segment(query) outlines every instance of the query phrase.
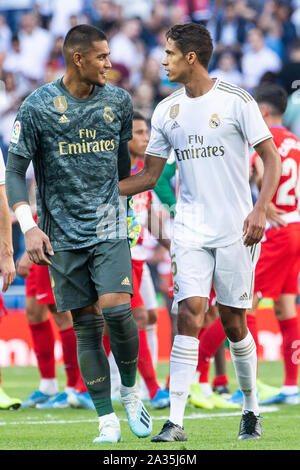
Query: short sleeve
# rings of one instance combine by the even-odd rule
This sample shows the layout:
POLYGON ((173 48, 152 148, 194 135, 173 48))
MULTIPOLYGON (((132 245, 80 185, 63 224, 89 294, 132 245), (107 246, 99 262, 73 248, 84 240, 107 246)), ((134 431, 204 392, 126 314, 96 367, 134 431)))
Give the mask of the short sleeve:
POLYGON ((256 101, 253 98, 252 100, 243 105, 239 115, 238 120, 242 133, 250 145, 254 147, 263 141, 273 137, 268 128, 262 116, 256 101))
POLYGON ((132 139, 132 128, 133 108, 132 101, 130 96, 127 92, 123 103, 123 118, 121 131, 120 136, 120 142, 127 142, 132 139))
POLYGON ((145 153, 151 156, 153 156, 168 159, 170 154, 171 148, 170 143, 168 139, 165 135, 162 128, 161 121, 159 114, 158 108, 156 108, 153 114, 151 122, 151 133, 149 142, 145 153))
POLYGON ((31 160, 37 151, 38 145, 38 140, 39 133, 37 127, 36 120, 32 106, 25 101, 21 106, 18 112, 13 126, 9 148, 9 152, 25 157, 31 160))
POLYGON ((0 150, 0 185, 6 184, 5 183, 5 166, 3 156, 1 149, 0 150))

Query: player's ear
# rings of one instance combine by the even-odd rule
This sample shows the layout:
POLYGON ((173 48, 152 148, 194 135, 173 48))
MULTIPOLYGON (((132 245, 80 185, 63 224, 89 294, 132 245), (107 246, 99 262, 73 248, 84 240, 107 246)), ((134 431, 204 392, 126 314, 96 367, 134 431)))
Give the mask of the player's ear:
POLYGON ((82 63, 82 59, 83 57, 81 53, 77 51, 78 52, 74 52, 73 57, 73 61, 75 65, 81 67, 82 63))
POLYGON ((186 59, 189 65, 193 65, 195 62, 197 58, 197 56, 195 52, 191 51, 186 54, 186 59))

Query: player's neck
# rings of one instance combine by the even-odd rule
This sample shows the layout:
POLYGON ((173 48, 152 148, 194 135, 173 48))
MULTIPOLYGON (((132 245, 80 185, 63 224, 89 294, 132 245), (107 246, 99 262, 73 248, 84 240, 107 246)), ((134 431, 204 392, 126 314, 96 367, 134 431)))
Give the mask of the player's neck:
POLYGON ((282 121, 282 117, 280 116, 270 116, 265 119, 266 123, 269 128, 273 126, 281 126, 283 125, 282 121))
POLYGON ((192 74, 188 80, 185 84, 186 93, 188 97, 193 98, 199 97, 209 92, 216 82, 210 78, 206 70, 202 71, 196 74, 192 74))
POLYGON ((92 92, 93 90, 93 86, 81 81, 77 80, 71 75, 66 73, 62 80, 64 86, 68 92, 68 93, 77 98, 82 98, 80 99, 88 98, 92 92))

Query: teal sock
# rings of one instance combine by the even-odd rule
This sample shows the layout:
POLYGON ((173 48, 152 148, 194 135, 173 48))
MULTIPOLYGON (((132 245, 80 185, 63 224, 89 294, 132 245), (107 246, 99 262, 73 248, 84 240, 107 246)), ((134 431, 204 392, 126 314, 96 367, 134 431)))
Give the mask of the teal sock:
POLYGON ((110 369, 107 357, 102 344, 102 337, 104 326, 104 320, 102 315, 87 315, 73 319, 74 330, 77 338, 77 348, 78 362, 80 370, 88 391, 95 406, 98 416, 102 416, 114 412, 111 401, 110 369))
POLYGON ((122 384, 128 387, 134 386, 136 382, 137 365, 139 348, 139 338, 137 325, 132 315, 130 303, 108 308, 103 308, 102 312, 110 331, 110 343, 112 352, 119 370, 122 384))

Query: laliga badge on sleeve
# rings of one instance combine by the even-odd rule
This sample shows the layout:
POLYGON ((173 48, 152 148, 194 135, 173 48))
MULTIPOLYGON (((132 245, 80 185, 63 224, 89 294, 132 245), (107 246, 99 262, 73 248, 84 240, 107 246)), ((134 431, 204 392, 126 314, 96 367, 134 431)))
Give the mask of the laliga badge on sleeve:
POLYGON ((15 121, 12 131, 11 142, 16 144, 18 143, 21 130, 21 124, 19 120, 15 121))

